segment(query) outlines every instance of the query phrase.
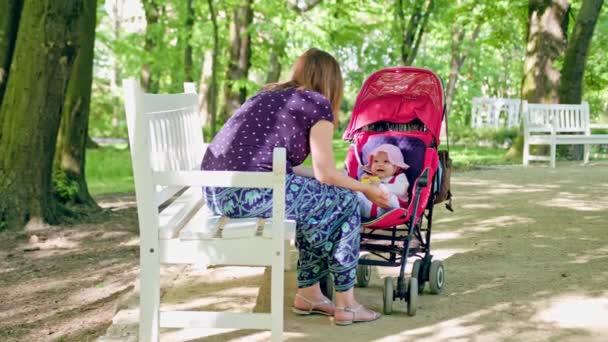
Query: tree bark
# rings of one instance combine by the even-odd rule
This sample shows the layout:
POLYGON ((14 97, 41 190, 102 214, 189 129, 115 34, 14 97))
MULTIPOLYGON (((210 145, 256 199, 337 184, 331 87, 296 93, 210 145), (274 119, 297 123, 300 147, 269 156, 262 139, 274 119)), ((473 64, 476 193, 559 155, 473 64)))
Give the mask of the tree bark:
POLYGON ((17 33, 21 11, 23 4, 23 0, 5 0, 0 2, 0 105, 1 105, 8 78, 8 72, 9 72, 16 41, 17 33))
MULTIPOLYGON (((450 112, 453 101, 455 90, 459 75, 460 70, 468 54, 468 49, 463 49, 465 32, 465 28, 460 26, 455 22, 452 29, 451 58, 451 68, 448 80, 446 95, 445 112, 447 116, 450 112)), ((469 42, 474 43, 479 35, 481 24, 478 24, 471 35, 469 42)))
POLYGON ((141 70, 141 83, 142 87, 146 92, 153 93, 158 93, 159 90, 158 75, 152 76, 151 64, 152 54, 157 45, 157 36, 154 32, 159 21, 161 8, 154 0, 142 0, 146 18, 146 27, 144 48, 145 52, 145 62, 141 70))
POLYGON ((574 28, 566 49, 564 64, 562 68, 559 95, 560 103, 577 104, 581 103, 582 97, 583 79, 587 56, 592 37, 603 2, 603 0, 584 0, 582 6, 575 22, 574 28))
POLYGON ((269 58, 269 65, 266 79, 266 83, 273 83, 277 82, 280 78, 282 67, 279 56, 275 52, 271 52, 269 58))
POLYGON ((217 20, 217 15, 213 0, 207 0, 213 29, 213 46, 211 52, 206 52, 203 67, 199 89, 199 108, 204 117, 205 124, 210 126, 211 139, 215 134, 217 129, 217 104, 219 89, 217 77, 217 71, 219 51, 219 30, 217 20))
POLYGON ((193 82, 194 78, 193 73, 193 50, 191 42, 192 33, 193 29, 194 21, 193 0, 188 0, 187 5, 187 16, 185 26, 186 34, 186 38, 184 54, 184 66, 185 78, 186 82, 193 82))
POLYGON ((97 0, 85 0, 83 15, 79 18, 78 47, 67 90, 58 137, 54 165, 54 176, 58 176, 55 182, 66 180, 66 186, 73 184, 77 187, 77 191, 69 194, 61 193, 60 197, 62 201, 79 204, 89 208, 97 209, 97 204, 89 193, 85 175, 85 153, 86 147, 91 93, 96 22, 96 6, 97 0))
POLYGON ((41 222, 56 223, 58 216, 57 207, 52 195, 51 176, 57 135, 66 88, 76 54, 79 49, 77 23, 84 6, 82 0, 42 0, 25 2, 21 14, 16 45, 3 103, 1 107, 0 172, 0 226, 9 229, 22 227, 29 222, 41 222))
POLYGON ((407 29, 405 26, 405 15, 403 9, 403 0, 396 0, 396 9, 397 15, 400 25, 399 25, 402 38, 401 45, 401 54, 402 62, 405 66, 412 65, 415 59, 419 45, 428 22, 428 18, 432 10, 433 4, 433 0, 415 0, 410 18, 407 24, 407 29))
POLYGON ((529 23, 526 55, 524 65, 524 75, 522 89, 522 98, 532 103, 558 103, 558 88, 560 80, 560 73, 553 64, 556 59, 563 54, 566 47, 566 38, 568 15, 570 5, 567 0, 529 0, 529 23))
MULTIPOLYGON (((559 103, 558 93, 560 78, 560 73, 553 64, 556 59, 563 54, 566 47, 568 16, 570 5, 568 0, 528 0, 528 33, 526 53, 524 64, 524 71, 522 81, 521 98, 531 103, 559 103)), ((523 151, 523 132, 520 131, 514 143, 505 155, 506 159, 515 161, 522 159, 523 151)))
POLYGON ((236 90, 233 89, 233 84, 237 81, 247 80, 249 70, 251 63, 251 47, 250 43, 251 39, 250 35, 247 31, 253 19, 252 0, 246 0, 243 5, 234 10, 233 17, 233 21, 230 25, 231 37, 231 45, 230 56, 224 89, 224 105, 219 118, 224 121, 246 100, 247 94, 247 89, 243 86, 236 90))

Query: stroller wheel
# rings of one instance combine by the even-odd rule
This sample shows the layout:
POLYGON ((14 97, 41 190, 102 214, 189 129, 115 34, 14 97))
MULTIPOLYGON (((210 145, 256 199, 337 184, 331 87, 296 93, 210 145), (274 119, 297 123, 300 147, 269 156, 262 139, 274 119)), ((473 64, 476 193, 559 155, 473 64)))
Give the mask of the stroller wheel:
POLYGON ((417 278, 418 282, 418 294, 422 294, 424 292, 425 286, 426 281, 424 280, 424 276, 422 273, 422 260, 418 259, 414 261, 414 262, 411 274, 411 277, 417 278))
POLYGON ((320 282, 320 287, 322 292, 328 299, 333 300, 334 298, 334 283, 333 278, 329 273, 328 275, 321 279, 320 282))
POLYGON ((445 273, 443 263, 439 260, 433 260, 430 266, 429 275, 429 280, 430 292, 433 294, 439 294, 443 291, 443 287, 445 282, 445 273))
POLYGON ((418 279, 413 277, 411 277, 409 282, 408 297, 407 310, 407 314, 410 316, 415 316, 416 314, 418 304, 418 279))
POLYGON ((394 298, 394 286, 393 277, 386 277, 384 279, 383 306, 383 310, 384 314, 388 315, 392 314, 392 309, 394 298))
MULTIPOLYGON (((371 266, 369 265, 361 265, 361 264, 357 266, 356 274, 357 284, 360 287, 367 287, 369 284, 371 277, 371 266)), ((361 259, 367 259, 369 255, 365 255, 360 258, 361 259)))

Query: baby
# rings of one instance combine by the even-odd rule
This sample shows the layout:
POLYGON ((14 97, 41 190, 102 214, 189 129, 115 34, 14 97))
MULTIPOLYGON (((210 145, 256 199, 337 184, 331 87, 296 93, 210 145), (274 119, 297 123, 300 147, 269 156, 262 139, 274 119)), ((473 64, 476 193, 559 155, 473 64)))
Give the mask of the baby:
POLYGON ((409 168, 409 165, 405 164, 403 158, 401 151, 397 146, 389 144, 383 144, 376 148, 370 153, 369 162, 366 166, 372 174, 364 173, 361 177, 361 182, 377 184, 390 194, 390 209, 383 209, 374 204, 365 197, 362 193, 358 193, 360 208, 360 213, 363 218, 372 219, 380 216, 391 209, 402 207, 407 203, 407 192, 409 184, 406 175, 402 172, 409 168))

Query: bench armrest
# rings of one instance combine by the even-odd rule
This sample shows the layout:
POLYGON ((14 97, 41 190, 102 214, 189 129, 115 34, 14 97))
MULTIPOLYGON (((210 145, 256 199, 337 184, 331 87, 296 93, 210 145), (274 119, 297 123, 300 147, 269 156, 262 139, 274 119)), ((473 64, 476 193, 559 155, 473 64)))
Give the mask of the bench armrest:
POLYGON ((285 186, 286 164, 286 148, 274 148, 273 153, 273 171, 269 172, 218 171, 207 171, 203 170, 185 171, 156 171, 152 173, 152 179, 154 184, 168 186, 196 186, 227 187, 258 188, 275 188, 278 186, 285 186))

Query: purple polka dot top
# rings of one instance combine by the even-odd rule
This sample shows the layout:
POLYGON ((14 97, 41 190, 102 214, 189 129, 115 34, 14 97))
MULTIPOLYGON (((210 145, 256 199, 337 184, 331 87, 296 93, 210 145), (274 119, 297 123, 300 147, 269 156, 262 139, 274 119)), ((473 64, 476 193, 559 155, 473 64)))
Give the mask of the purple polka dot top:
POLYGON ((290 89, 276 91, 263 91, 251 97, 239 108, 225 124, 208 147, 201 165, 202 169, 210 171, 272 171, 272 152, 275 147, 285 147, 287 154, 287 173, 292 172, 292 167, 302 164, 310 153, 309 136, 311 127, 321 120, 334 121, 330 103, 323 95, 313 91, 290 89))

